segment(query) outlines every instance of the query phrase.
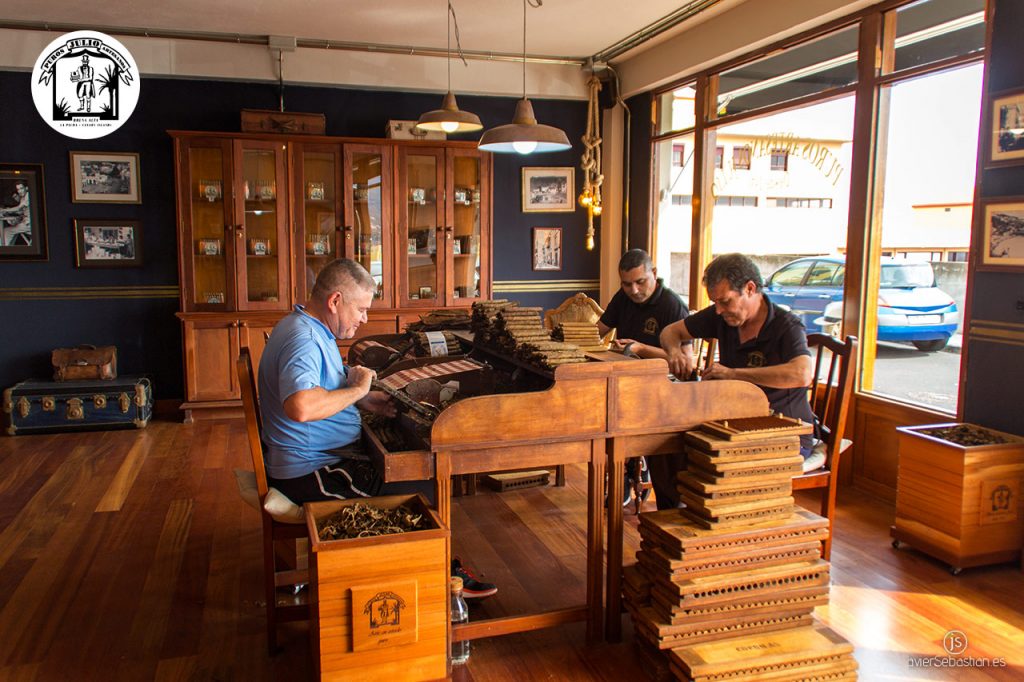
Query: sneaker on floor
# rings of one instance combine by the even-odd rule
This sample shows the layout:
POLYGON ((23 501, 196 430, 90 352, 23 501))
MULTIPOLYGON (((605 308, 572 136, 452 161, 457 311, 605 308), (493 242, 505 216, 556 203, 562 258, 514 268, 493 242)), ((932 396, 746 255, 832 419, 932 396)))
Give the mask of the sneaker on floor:
POLYGON ((461 578, 463 582, 463 596, 468 599, 477 599, 491 596, 497 593, 497 588, 494 584, 482 581, 477 578, 470 569, 462 565, 460 560, 457 558, 452 560, 451 575, 456 576, 461 578))

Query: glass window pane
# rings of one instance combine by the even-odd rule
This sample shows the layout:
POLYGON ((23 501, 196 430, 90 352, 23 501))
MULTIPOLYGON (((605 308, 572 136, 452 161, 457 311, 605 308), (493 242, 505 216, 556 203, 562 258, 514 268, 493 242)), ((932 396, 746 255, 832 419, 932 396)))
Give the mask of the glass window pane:
POLYGON ((985 33, 984 18, 984 0, 923 0, 896 9, 895 71, 933 62, 949 57, 977 52, 984 48, 985 33))
POLYGON ((437 158, 432 155, 409 154, 406 158, 408 183, 407 210, 408 220, 406 280, 408 284, 408 295, 410 299, 433 299, 439 295, 434 289, 437 281, 437 233, 439 225, 437 211, 437 158))
POLYGON ((454 298, 480 298, 481 236, 481 177, 480 158, 475 156, 457 156, 454 161, 454 241, 452 245, 454 261, 454 298))
POLYGON ((881 251, 891 255, 875 265, 880 268, 880 289, 866 293, 865 302, 871 306, 877 296, 877 344, 862 368, 862 386, 866 390, 952 413, 956 412, 960 363, 959 348, 967 273, 967 262, 941 258, 943 253, 965 253, 969 248, 981 95, 982 68, 980 64, 902 82, 881 91, 882 105, 888 104, 888 136, 879 142, 879 173, 884 169, 884 200, 881 212, 881 251))
POLYGON ((857 78, 856 61, 858 32, 856 26, 852 26, 722 73, 719 80, 718 115, 734 114, 764 107, 822 91, 855 83, 857 78))
POLYGON ((663 93, 656 98, 656 113, 657 119, 656 134, 686 130, 694 127, 696 120, 695 99, 697 90, 691 85, 687 85, 671 91, 663 93))
POLYGON ((655 147, 655 179, 654 224, 655 246, 653 255, 659 275, 671 289, 687 300, 689 290, 690 252, 690 242, 692 226, 693 174, 693 159, 694 139, 693 134, 658 143, 655 147), (681 145, 690 151, 682 166, 671 163, 672 151, 676 145, 681 145))
MULTIPOLYGON (((196 193, 190 202, 192 236, 195 243, 194 272, 194 304, 226 304, 227 286, 227 245, 225 241, 225 226, 226 222, 224 200, 223 155, 221 147, 206 147, 195 145, 188 147, 190 177, 196 193)), ((227 190, 230 197, 230 186, 227 190)))
POLYGON ((841 320, 842 286, 833 282, 841 268, 846 244, 854 98, 850 96, 834 101, 806 106, 717 128, 716 143, 726 147, 726 168, 715 171, 713 190, 716 197, 731 200, 714 203, 711 224, 711 256, 737 251, 752 256, 767 281, 766 292, 773 302, 787 306, 801 317, 809 333, 820 331, 827 310, 841 320), (746 149, 748 170, 730 165, 730 149, 746 149), (784 155, 788 171, 772 170, 784 155), (805 283, 804 276, 812 267, 811 280, 805 283), (745 197, 744 202, 735 202, 733 197, 745 197))
POLYGON ((355 256, 357 261, 364 266, 374 279, 376 284, 375 298, 382 298, 384 293, 383 272, 383 238, 381 154, 376 152, 354 152, 352 156, 353 214, 354 222, 355 256))
POLYGON ((316 278, 327 263, 342 254, 336 252, 335 230, 337 226, 335 180, 337 171, 335 157, 332 153, 304 151, 302 172, 306 183, 303 198, 305 265, 306 291, 311 291, 316 278))
POLYGON ((276 302, 280 300, 279 281, 280 258, 284 246, 277 242, 279 218, 277 212, 279 203, 277 192, 276 159, 274 151, 245 149, 242 155, 242 165, 244 204, 244 231, 247 239, 246 272, 247 291, 244 295, 249 302, 276 302))

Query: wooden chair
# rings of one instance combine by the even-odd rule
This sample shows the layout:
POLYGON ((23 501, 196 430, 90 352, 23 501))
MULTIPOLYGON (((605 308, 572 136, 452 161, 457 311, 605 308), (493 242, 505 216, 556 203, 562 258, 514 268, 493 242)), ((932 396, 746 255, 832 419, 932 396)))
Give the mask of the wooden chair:
POLYGON ((236 363, 250 453, 256 478, 259 497, 263 536, 264 581, 266 608, 268 653, 273 656, 277 648, 276 631, 278 623, 309 619, 309 607, 305 604, 278 605, 277 587, 295 585, 309 582, 308 569, 296 569, 297 540, 308 537, 307 527, 303 524, 289 524, 276 521, 262 508, 269 490, 261 441, 262 423, 256 392, 256 382, 249 349, 244 346, 236 363))
POLYGON ((816 435, 823 443, 817 447, 824 448, 825 459, 822 467, 804 473, 793 478, 793 490, 820 489, 822 496, 820 513, 829 520, 829 535, 823 542, 822 558, 828 560, 830 556, 840 461, 842 454, 852 446, 852 441, 843 438, 850 406, 857 366, 857 337, 847 336, 843 342, 826 334, 810 334, 807 338, 809 346, 816 355, 810 396, 812 410, 816 418, 816 435), (823 376, 822 369, 827 363, 828 371, 823 376))

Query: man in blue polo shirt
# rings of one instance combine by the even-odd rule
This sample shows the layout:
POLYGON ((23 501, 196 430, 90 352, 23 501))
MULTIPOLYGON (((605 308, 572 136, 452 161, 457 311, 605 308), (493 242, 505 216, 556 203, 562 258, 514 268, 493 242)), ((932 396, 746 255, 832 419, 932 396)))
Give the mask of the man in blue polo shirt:
MULTIPOLYGON (((766 395, 772 410, 814 424, 807 391, 813 372, 804 326, 799 317, 773 303, 763 294, 761 274, 755 263, 743 254, 733 253, 717 257, 705 269, 703 281, 712 305, 665 329, 661 335, 662 346, 667 352, 670 369, 677 376, 688 376, 693 368, 692 358, 684 355, 679 345, 695 338, 715 338, 718 342, 719 361, 702 374, 702 380, 731 379, 748 381, 759 386, 766 395)), ((813 436, 801 436, 801 452, 806 460, 811 454, 813 436)))
MULTIPOLYGON (((689 315, 688 307, 676 293, 664 285, 663 280, 657 277, 657 272, 649 253, 640 249, 632 249, 623 254, 618 265, 620 288, 609 302, 597 325, 602 337, 614 328, 617 333, 616 343, 625 353, 642 358, 667 358, 660 345, 659 334, 667 326, 689 315)), ((676 472, 685 466, 685 453, 674 453, 648 458, 644 464, 648 468, 658 509, 669 509, 678 507, 679 495, 676 486, 676 472)), ((627 482, 623 504, 629 503, 631 483, 629 472, 636 466, 627 466, 627 482)), ((684 352, 691 352, 688 344, 684 352)), ((642 469, 641 480, 646 472, 642 469)))
MULTIPOLYGON (((369 390, 376 372, 361 366, 345 366, 335 340, 353 338, 359 326, 366 322, 377 286, 372 277, 359 263, 348 259, 338 259, 328 264, 318 275, 306 306, 299 305, 276 325, 262 355, 259 367, 259 390, 268 483, 298 505, 310 501, 418 493, 433 499, 432 481, 384 482, 361 448, 361 410, 390 417, 397 414, 386 393, 369 390)), ((463 578, 465 596, 480 598, 497 593, 495 585, 480 581, 456 558, 451 573, 463 578)))

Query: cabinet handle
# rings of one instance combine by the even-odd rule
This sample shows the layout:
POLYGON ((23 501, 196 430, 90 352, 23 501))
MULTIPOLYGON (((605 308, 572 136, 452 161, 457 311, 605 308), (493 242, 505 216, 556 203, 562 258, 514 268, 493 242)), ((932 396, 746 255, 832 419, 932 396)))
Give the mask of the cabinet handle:
POLYGON ((231 328, 237 328, 239 325, 238 321, 231 321, 228 326, 231 328))
POLYGON ((445 228, 446 238, 450 240, 453 239, 453 234, 454 228, 450 226, 445 228))
POLYGON ((235 226, 236 236, 236 237, 241 238, 243 238, 244 226, 245 225, 239 224, 235 226))
POLYGON ((240 321, 238 324, 239 327, 244 328, 248 328, 248 323, 245 321, 240 321))
POLYGON ((347 225, 344 227, 345 237, 347 240, 351 240, 352 238, 353 229, 352 226, 347 225))

